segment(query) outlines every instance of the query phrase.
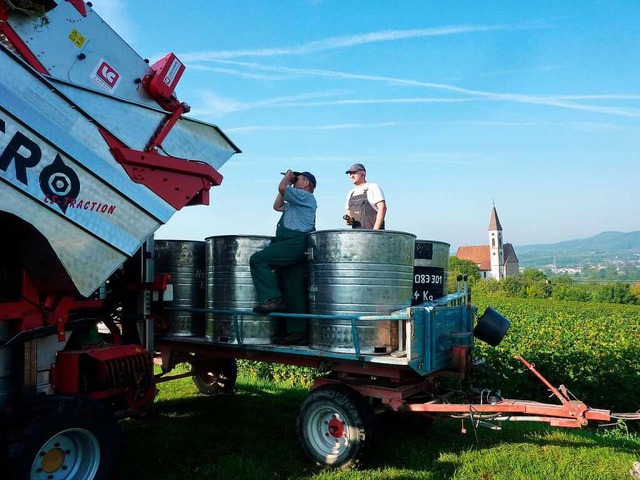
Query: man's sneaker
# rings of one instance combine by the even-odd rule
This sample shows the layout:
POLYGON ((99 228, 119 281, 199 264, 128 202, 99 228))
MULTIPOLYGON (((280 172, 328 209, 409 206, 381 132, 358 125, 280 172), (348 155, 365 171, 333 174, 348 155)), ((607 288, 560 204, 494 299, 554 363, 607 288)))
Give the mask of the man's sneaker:
POLYGON ((281 297, 274 297, 260 304, 253 308, 253 312, 263 315, 274 312, 281 312, 286 310, 286 306, 281 297))

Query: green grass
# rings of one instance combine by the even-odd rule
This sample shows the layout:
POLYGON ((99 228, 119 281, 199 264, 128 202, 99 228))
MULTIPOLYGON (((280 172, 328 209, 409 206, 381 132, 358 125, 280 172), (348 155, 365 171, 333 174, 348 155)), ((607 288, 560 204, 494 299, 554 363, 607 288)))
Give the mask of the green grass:
POLYGON ((436 422, 430 427, 413 423, 398 424, 386 419, 382 422, 378 446, 370 462, 360 471, 342 472, 316 466, 305 457, 297 440, 295 427, 298 410, 308 390, 257 381, 240 376, 235 394, 211 397, 200 395, 190 378, 161 383, 158 397, 151 412, 145 419, 123 419, 123 442, 118 480, 171 479, 405 479, 543 480, 630 479, 629 471, 634 461, 640 460, 640 437, 617 431, 554 429, 535 424, 505 424, 502 431, 479 429, 476 436, 470 424, 466 421, 467 434, 461 434, 461 421, 436 422))

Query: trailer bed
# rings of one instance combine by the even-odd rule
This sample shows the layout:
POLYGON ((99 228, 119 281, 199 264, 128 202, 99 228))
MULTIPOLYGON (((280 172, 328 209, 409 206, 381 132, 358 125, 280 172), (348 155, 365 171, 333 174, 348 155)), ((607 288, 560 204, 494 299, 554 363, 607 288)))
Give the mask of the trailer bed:
MULTIPOLYGON (((315 318, 330 320, 351 321, 354 343, 351 352, 322 350, 307 346, 296 346, 269 344, 218 343, 208 341, 203 337, 173 336, 155 336, 155 350, 166 358, 173 352, 192 353, 214 357, 236 358, 304 366, 313 366, 328 370, 352 370, 357 367, 372 375, 379 374, 389 378, 399 378, 407 375, 421 377, 431 374, 452 371, 458 372, 462 366, 460 356, 469 354, 473 343, 473 329, 475 308, 466 303, 467 292, 458 292, 432 302, 428 302, 384 315, 330 315, 273 313, 269 316, 301 319, 305 321, 315 318), (399 333, 398 350, 382 354, 363 353, 359 346, 357 324, 364 321, 399 321, 399 333)), ((249 311, 238 310, 188 309, 191 311, 232 315, 236 318, 249 318, 255 314, 249 311)))

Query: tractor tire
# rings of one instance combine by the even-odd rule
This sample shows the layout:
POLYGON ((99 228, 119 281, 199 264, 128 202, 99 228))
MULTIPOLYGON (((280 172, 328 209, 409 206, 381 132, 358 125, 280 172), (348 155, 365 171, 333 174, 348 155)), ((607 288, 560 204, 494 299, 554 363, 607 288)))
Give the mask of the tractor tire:
POLYGON ((192 363, 193 381, 199 392, 203 394, 212 396, 222 394, 228 394, 232 393, 236 383, 237 377, 237 364, 235 359, 219 358, 210 358, 205 360, 197 360, 192 363))
POLYGON ((309 458, 317 464, 347 470, 359 467, 373 449, 377 431, 376 420, 373 410, 364 397, 357 392, 343 385, 324 385, 312 391, 303 402, 298 419, 298 433, 303 449, 309 458))
POLYGON ((10 476, 11 480, 107 480, 111 478, 115 467, 120 434, 120 430, 115 416, 100 404, 90 399, 60 396, 48 398, 26 410, 21 432, 9 446, 10 476))

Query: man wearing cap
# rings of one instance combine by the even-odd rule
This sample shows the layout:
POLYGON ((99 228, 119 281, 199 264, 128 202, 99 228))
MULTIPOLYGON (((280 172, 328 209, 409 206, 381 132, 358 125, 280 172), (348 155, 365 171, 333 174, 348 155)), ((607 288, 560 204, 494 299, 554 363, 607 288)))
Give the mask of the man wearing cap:
MULTIPOLYGON (((283 213, 278 223, 275 237, 269 246, 251 256, 250 261, 250 269, 260 304, 253 308, 254 312, 261 314, 285 311, 292 313, 307 313, 307 298, 305 282, 305 260, 306 234, 315 230, 315 220, 317 203, 313 193, 317 184, 314 175, 309 172, 295 172, 287 170, 278 186, 278 192, 273 205, 273 209, 283 213), (274 268, 279 275, 280 279, 275 275, 274 268)), ((296 321, 287 326, 291 337, 297 336, 302 338, 306 333, 306 325, 301 325, 299 319, 289 319, 296 321)))
POLYGON ((387 208, 383 192, 377 184, 367 182, 366 177, 366 170, 363 164, 357 163, 349 168, 345 173, 349 175, 351 180, 355 187, 347 194, 345 221, 355 229, 385 229, 385 219, 387 208))

